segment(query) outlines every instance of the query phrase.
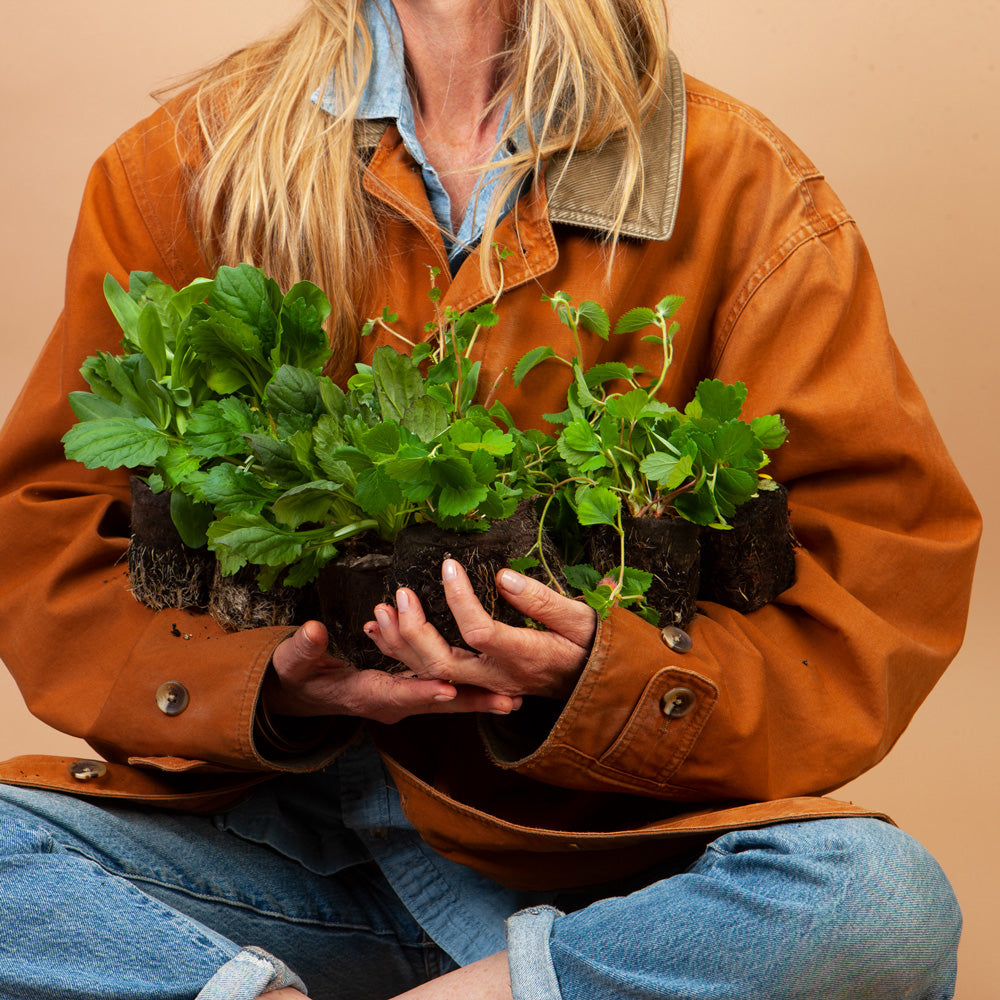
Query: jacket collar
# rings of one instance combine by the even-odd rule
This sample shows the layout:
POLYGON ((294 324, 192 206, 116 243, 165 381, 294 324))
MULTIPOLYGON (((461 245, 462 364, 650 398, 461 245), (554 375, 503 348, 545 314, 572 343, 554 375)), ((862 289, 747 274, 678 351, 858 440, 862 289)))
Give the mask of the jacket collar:
MULTIPOLYGON (((630 199, 621 228, 621 235, 640 239, 667 240, 673 231, 679 199, 686 130, 686 88, 679 63, 672 52, 668 54, 668 75, 662 99, 643 127, 641 137, 643 185, 630 199)), ((619 167, 623 140, 613 137, 597 149, 554 156, 547 169, 546 180, 549 216, 552 222, 608 232, 614 227, 614 215, 609 209, 607 193, 614 185, 619 167)), ((359 119, 355 124, 355 143, 366 160, 380 141, 386 129, 385 121, 359 119)))
MULTIPOLYGON (((643 127, 641 137, 643 184, 630 199, 621 228, 622 235, 642 239, 667 240, 673 231, 679 199, 686 129, 686 93, 683 75, 676 57, 670 52, 666 88, 658 105, 643 127)), ((620 138, 614 137, 597 149, 579 152, 570 157, 560 154, 554 157, 547 171, 550 219, 554 222, 607 231, 613 228, 614 216, 609 207, 607 194, 615 184, 624 144, 620 138)))

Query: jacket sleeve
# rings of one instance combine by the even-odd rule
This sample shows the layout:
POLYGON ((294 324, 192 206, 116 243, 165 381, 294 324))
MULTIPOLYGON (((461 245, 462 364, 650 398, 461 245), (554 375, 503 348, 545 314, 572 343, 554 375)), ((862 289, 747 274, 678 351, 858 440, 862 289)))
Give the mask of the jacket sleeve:
POLYGON ((746 616, 715 604, 703 604, 690 627, 693 649, 682 656, 665 646, 657 629, 618 609, 600 625, 591 656, 573 695, 541 742, 503 722, 486 722, 487 744, 499 764, 548 783, 593 790, 626 791, 681 801, 764 800, 829 791, 856 777, 887 753, 961 644, 980 529, 979 515, 888 332, 881 298, 866 250, 852 221, 842 212, 800 232, 765 259, 722 315, 711 376, 749 385, 751 413, 781 412, 791 432, 768 471, 788 486, 792 524, 799 540, 796 583, 773 603, 746 616))
MULTIPOLYGON (((92 169, 69 255, 64 310, 12 410, 0 439, 0 654, 17 681, 31 711, 52 726, 85 739, 108 758, 187 758, 235 769, 267 767, 252 742, 253 717, 261 680, 274 647, 289 633, 287 628, 265 628, 227 635, 207 616, 168 609, 157 613, 138 603, 129 592, 124 559, 129 533, 127 472, 87 469, 64 458, 60 438, 75 420, 66 400, 70 390, 87 388, 78 370, 86 357, 101 350, 119 354, 121 333, 103 299, 103 278, 108 271, 125 284, 130 270, 148 270, 179 287, 205 271, 184 217, 185 166, 177 156, 173 126, 163 111, 110 148, 92 169), (190 697, 187 709, 169 716, 157 707, 157 688, 171 681, 184 685, 190 697)), ((315 766, 334 749, 326 745, 308 759, 289 762, 286 767, 315 766)))

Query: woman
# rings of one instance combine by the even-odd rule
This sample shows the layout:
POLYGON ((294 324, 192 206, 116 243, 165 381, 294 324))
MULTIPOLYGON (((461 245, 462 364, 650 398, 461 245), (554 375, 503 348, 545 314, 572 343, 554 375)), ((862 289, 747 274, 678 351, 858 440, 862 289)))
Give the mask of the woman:
MULTIPOLYGON (((2 908, 3 996, 288 997, 378 997, 951 996, 960 916, 947 880, 919 845, 871 812, 821 797, 875 763, 890 747, 959 646, 979 529, 978 516, 888 335, 871 265, 851 219, 802 152, 751 109, 681 74, 668 51, 663 4, 537 0, 524 6, 412 0, 358 6, 315 1, 286 35, 236 54, 115 144, 92 171, 70 257, 65 310, 0 443, 0 543, 7 572, 0 582, 0 651, 38 716, 91 742, 108 764, 21 758, 1 768, 2 908), (781 411, 792 433, 772 469, 788 487, 799 549, 795 585, 750 616, 706 603, 692 625, 689 653, 665 647, 658 630, 621 609, 599 624, 592 611, 508 570, 497 579, 505 598, 547 629, 514 629, 493 623, 471 595, 461 565, 444 562, 443 587, 475 656, 447 647, 408 590, 375 610, 366 632, 416 676, 388 676, 331 660, 322 624, 226 634, 201 616, 145 610, 128 595, 119 560, 127 542, 127 485, 122 474, 92 473, 64 460, 59 439, 73 420, 65 400, 85 356, 117 346, 118 334, 100 296, 103 274, 148 269, 177 285, 246 258, 285 284, 309 276, 331 295, 335 375, 341 378, 380 343, 357 341, 361 319, 389 305, 415 340, 429 317, 428 267, 441 267, 442 303, 462 310, 497 294, 502 323, 479 344, 483 385, 494 385, 521 426, 540 425, 565 397, 566 381, 541 366, 516 391, 501 374, 542 337, 562 349, 541 292, 601 300, 613 317, 672 292, 687 297, 664 399, 684 400, 703 376, 748 383, 753 413, 781 411), (929 592, 940 596, 933 622, 924 613, 929 592)), ((649 344, 585 342, 586 363, 620 358, 652 368, 649 344)))

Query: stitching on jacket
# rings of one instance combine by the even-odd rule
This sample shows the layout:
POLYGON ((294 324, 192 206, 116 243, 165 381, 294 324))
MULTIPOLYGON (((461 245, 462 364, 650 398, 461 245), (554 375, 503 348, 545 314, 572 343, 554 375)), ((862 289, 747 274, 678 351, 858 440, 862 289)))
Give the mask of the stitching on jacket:
POLYGON ((830 216, 822 228, 818 228, 811 222, 804 223, 790 234, 752 273, 734 302, 723 324, 721 335, 710 362, 713 373, 717 370, 738 322, 750 301, 780 267, 805 245, 817 239, 821 240, 846 225, 854 225, 854 219, 845 209, 830 216))
POLYGON ((120 162, 125 180, 151 241, 169 273, 173 283, 177 286, 186 285, 186 272, 168 237, 166 229, 153 209, 152 204, 144 183, 140 183, 138 171, 132 169, 134 145, 129 145, 126 150, 125 136, 115 141, 114 148, 120 162))
POLYGON ((807 182, 811 180, 822 178, 822 174, 807 157, 805 164, 793 154, 788 145, 788 141, 773 123, 751 108, 710 94, 694 92, 689 87, 688 98, 690 102, 710 106, 734 115, 750 126, 756 133, 764 138, 775 150, 793 179, 807 213, 818 219, 820 215, 817 209, 807 182))

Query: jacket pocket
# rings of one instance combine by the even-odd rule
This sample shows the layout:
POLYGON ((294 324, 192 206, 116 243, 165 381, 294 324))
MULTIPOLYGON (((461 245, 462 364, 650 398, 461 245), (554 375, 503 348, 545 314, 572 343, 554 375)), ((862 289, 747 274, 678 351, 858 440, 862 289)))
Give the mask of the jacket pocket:
POLYGON ((668 667, 659 671, 650 678, 626 724, 614 742, 599 759, 600 766, 618 772, 630 785, 636 780, 660 785, 668 781, 684 761, 707 721, 718 698, 718 690, 712 682, 701 675, 675 667, 668 667))

